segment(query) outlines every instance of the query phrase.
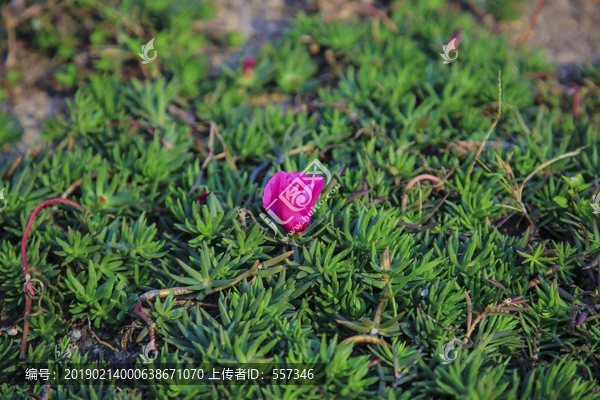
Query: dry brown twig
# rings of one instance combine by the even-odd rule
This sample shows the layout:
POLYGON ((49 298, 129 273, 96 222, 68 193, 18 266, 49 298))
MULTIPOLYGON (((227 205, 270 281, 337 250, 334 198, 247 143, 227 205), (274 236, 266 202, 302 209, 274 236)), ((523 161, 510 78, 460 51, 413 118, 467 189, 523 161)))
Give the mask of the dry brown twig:
MULTIPOLYGON (((513 192, 513 196, 514 196, 517 202, 522 208, 521 210, 515 209, 518 211, 522 211, 527 219, 531 228, 531 234, 535 233, 536 228, 533 222, 529 216, 526 208, 522 200, 522 194, 525 187, 528 182, 539 172, 548 166, 555 162, 560 160, 578 155, 586 147, 582 147, 574 151, 564 154, 546 162, 537 167, 533 172, 529 174, 518 188, 513 192)), ((510 170, 512 174, 512 169, 506 164, 510 170)), ((501 159, 503 165, 505 164, 501 159)), ((514 180, 514 173, 513 178, 514 180)))
MULTIPOLYGON (((140 123, 134 120, 121 120, 123 121, 118 121, 114 123, 114 125, 125 124, 131 124, 132 126, 129 131, 129 135, 132 135, 135 131, 135 129, 139 128, 149 133, 150 135, 155 136, 155 130, 140 123)), ((161 143, 170 150, 174 149, 173 145, 167 141, 163 138, 159 136, 158 138, 161 143)))
POLYGON ((532 32, 539 18, 547 0, 539 0, 533 15, 532 16, 526 30, 520 38, 517 44, 517 49, 522 48, 525 43, 528 39, 532 32))
POLYGON ((343 20, 359 14, 375 16, 374 17, 383 21, 390 31, 397 32, 397 28, 393 21, 387 14, 371 4, 357 3, 347 3, 343 4, 333 1, 332 4, 324 3, 320 3, 324 17, 326 21, 337 20, 343 20))
POLYGON ((188 193, 188 196, 195 190, 199 187, 202 177, 204 171, 214 156, 214 142, 216 125, 211 121, 209 137, 209 141, 208 148, 209 152, 202 166, 198 176, 194 184, 188 193))
POLYGON ((351 120, 356 123, 361 121, 361 118, 353 111, 346 108, 347 102, 343 102, 337 103, 327 101, 323 102, 314 101, 309 105, 316 107, 332 107, 337 109, 341 111, 350 116, 351 120))
POLYGON ((441 206, 444 203, 451 193, 451 190, 447 190, 447 192, 441 200, 436 204, 432 210, 424 219, 424 221, 426 221, 430 219, 434 214, 441 206))
POLYGON ((224 139, 221 135, 217 126, 212 120, 210 123, 209 145, 208 147, 209 153, 203 164, 200 172, 194 184, 188 193, 188 195, 201 186, 200 184, 204 170, 206 169, 210 161, 220 159, 224 157, 227 163, 231 170, 238 179, 239 175, 237 168, 235 164, 236 158, 232 156, 224 139), (221 142, 224 150, 224 152, 216 156, 214 154, 214 140, 215 134, 221 142))
MULTIPOLYGON (((477 324, 485 317, 492 315, 497 315, 506 316, 522 320, 522 318, 513 314, 502 312, 503 311, 516 311, 520 312, 525 311, 529 311, 529 309, 525 307, 513 307, 513 305, 517 305, 524 304, 528 301, 521 296, 516 297, 513 299, 509 298, 503 301, 500 305, 489 308, 479 314, 475 320, 471 323, 473 311, 472 308, 472 303, 467 291, 464 292, 467 303, 467 332, 465 336, 465 339, 470 339, 470 336, 477 324)), ((465 343, 464 339, 463 343, 465 343)))
POLYGON ((22 21, 33 17, 42 13, 48 4, 53 4, 53 2, 46 4, 35 4, 26 9, 17 16, 13 15, 14 7, 9 3, 2 7, 2 15, 7 31, 8 40, 7 41, 8 52, 5 64, 8 69, 12 68, 16 60, 16 46, 17 42, 16 37, 16 28, 22 21))
POLYGON ((353 194, 346 199, 345 204, 348 204, 356 199, 361 196, 363 196, 371 192, 371 189, 365 189, 367 190, 360 191, 353 194))
POLYGON ((406 209, 408 201, 408 190, 412 188, 416 183, 422 180, 429 180, 436 183, 432 187, 442 187, 447 178, 441 179, 436 176, 428 174, 421 174, 411 179, 407 184, 404 190, 402 201, 402 213, 406 213, 406 209))
POLYGON ((202 142, 199 137, 193 133, 200 130, 196 122, 195 118, 193 114, 185 111, 172 104, 167 107, 168 112, 176 118, 185 123, 190 129, 190 134, 198 146, 204 150, 204 151, 208 152, 208 148, 202 142))
MULTIPOLYGON (((514 182, 507 186, 501 182, 511 193, 520 207, 520 209, 504 204, 499 206, 507 208, 517 211, 522 212, 528 221, 531 235, 537 231, 532 219, 529 216, 526 208, 522 200, 522 193, 527 183, 539 172, 556 161, 577 155, 586 147, 582 147, 572 152, 566 153, 555 158, 545 162, 539 166, 531 173, 526 177, 520 186, 514 182)), ((487 166, 478 160, 478 158, 482 151, 489 136, 499 120, 501 113, 501 70, 498 76, 498 88, 499 92, 498 109, 498 116, 488 131, 484 140, 481 144, 468 171, 467 175, 470 175, 476 162, 488 172, 491 172, 487 166)), ((497 161, 501 164, 505 172, 508 183, 516 178, 514 173, 510 165, 510 160, 514 151, 509 154, 507 161, 502 160, 497 154, 496 157, 497 161)))
POLYGON ((211 121, 211 127, 214 126, 214 131, 217 136, 221 142, 223 147, 227 164, 228 164, 232 171, 236 176, 236 178, 239 178, 239 173, 238 175, 236 164, 235 166, 235 161, 230 152, 224 139, 221 135, 219 130, 217 126, 214 122, 211 121))
MULTIPOLYGON (((421 160, 423 164, 423 169, 428 172, 439 173, 444 173, 445 175, 446 171, 443 165, 440 169, 436 169, 429 167, 426 157, 419 151, 416 152, 417 155, 421 160)), ((415 142, 410 142, 413 143, 415 142)))
MULTIPOLYGON (((186 287, 169 288, 153 290, 147 292, 141 295, 137 301, 134 313, 148 325, 150 341, 153 345, 153 350, 157 351, 155 336, 156 323, 145 313, 142 307, 142 302, 149 302, 156 297, 163 298, 169 296, 172 292, 174 296, 188 295, 199 291, 197 290, 191 290, 186 287)), ((260 276, 259 270, 264 267, 268 267, 268 269, 276 273, 286 268, 281 265, 274 265, 286 259, 294 253, 293 250, 261 263, 257 260, 251 268, 237 276, 232 282, 216 287, 212 288, 207 295, 216 293, 234 286, 240 282, 245 278, 251 277, 260 276)))
POLYGON ((88 329, 96 339, 99 342, 104 345, 108 347, 115 352, 118 352, 113 346, 108 343, 101 340, 93 330, 91 327, 91 325, 89 315, 87 315, 88 325, 88 329))
POLYGON ((343 340, 341 344, 339 345, 346 344, 351 342, 358 343, 366 343, 377 344, 381 345, 382 344, 387 346, 390 347, 390 345, 381 338, 375 337, 376 336, 364 335, 356 335, 343 340))
MULTIPOLYGON (((61 198, 65 199, 69 196, 74 192, 76 188, 82 185, 83 178, 81 178, 77 180, 67 188, 67 189, 61 196, 61 198)), ((98 171, 95 171, 91 173, 91 178, 96 178, 98 173, 96 172, 98 171)), ((110 176, 112 174, 106 174, 110 176)), ((59 206, 55 206, 56 209, 59 206)))
POLYGON ((501 116, 501 107, 502 103, 501 98, 502 93, 501 90, 501 70, 498 75, 498 115, 497 117, 488 131, 477 152, 466 176, 470 176, 474 166, 486 143, 492 131, 497 124, 501 116))
POLYGON ((461 4, 462 3, 467 7, 478 17, 480 21, 485 19, 488 17, 492 18, 491 17, 487 12, 476 3, 472 0, 461 0, 461 4))
MULTIPOLYGON (((254 222, 258 225, 260 229, 269 234, 269 230, 265 228, 261 225, 258 222, 251 211, 246 209, 241 209, 237 212, 239 213, 245 227, 245 214, 248 213, 254 222)), ((286 241, 275 236, 270 235, 273 237, 273 238, 287 245, 292 245, 299 248, 304 246, 301 246, 295 243, 286 241)))
POLYGON ((385 140, 392 148, 393 149, 394 148, 392 140, 390 138, 383 134, 375 131, 374 122, 373 123, 370 129, 364 128, 364 127, 358 130, 353 139, 353 140, 357 140, 363 133, 367 133, 372 139, 374 135, 379 137, 385 140))
POLYGON ((9 178, 10 178, 16 169, 20 164, 23 161, 25 153, 23 153, 12 163, 8 171, 6 178, 7 181, 8 179, 9 178))
POLYGON ((135 329, 141 327, 137 324, 137 320, 135 323, 127 327, 127 329, 124 334, 121 340, 121 346, 123 351, 126 351, 127 344, 131 341, 132 336, 135 329))

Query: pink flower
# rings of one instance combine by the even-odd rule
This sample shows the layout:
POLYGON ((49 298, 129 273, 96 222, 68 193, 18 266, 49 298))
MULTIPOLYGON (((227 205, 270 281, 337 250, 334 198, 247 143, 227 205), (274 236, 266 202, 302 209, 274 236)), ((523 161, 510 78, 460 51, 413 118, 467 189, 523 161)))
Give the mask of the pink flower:
POLYGON ((252 57, 245 59, 242 65, 242 72, 243 76, 247 77, 251 75, 256 64, 256 59, 252 57))
POLYGON ((453 33, 449 41, 450 42, 455 39, 457 39, 456 44, 455 42, 455 47, 458 48, 458 44, 460 43, 461 37, 462 28, 460 27, 458 27, 453 33))
POLYGON ((269 181, 264 189, 264 193, 262 198, 264 207, 272 218, 282 226, 288 232, 301 233, 306 229, 310 221, 312 214, 312 210, 324 186, 324 177, 317 175, 312 176, 299 172, 277 172, 269 181))
POLYGON ((578 120, 580 109, 580 88, 578 84, 574 83, 573 83, 569 91, 570 92, 574 95, 574 98, 572 112, 573 118, 576 122, 578 120))
POLYGON ((198 197, 197 200, 198 200, 200 205, 205 205, 207 202, 207 198, 209 194, 209 193, 206 188, 198 197))

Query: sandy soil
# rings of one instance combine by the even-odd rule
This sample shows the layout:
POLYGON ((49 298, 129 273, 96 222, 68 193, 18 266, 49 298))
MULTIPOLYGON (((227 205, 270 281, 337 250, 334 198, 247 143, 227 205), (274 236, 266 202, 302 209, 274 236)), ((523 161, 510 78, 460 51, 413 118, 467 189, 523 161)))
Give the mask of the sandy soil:
MULTIPOLYGON (((559 64, 579 63, 587 59, 597 60, 600 56, 600 0, 548 0, 537 22, 527 43, 530 47, 540 47, 544 48, 549 59, 559 64)), ((538 0, 529 2, 526 13, 528 17, 532 15, 538 0)), ((526 21, 519 21, 520 25, 524 27, 526 21)))
POLYGON ((238 63, 241 57, 255 53, 267 42, 276 40, 289 25, 289 20, 302 10, 308 11, 313 8, 307 0, 211 0, 218 4, 218 15, 210 21, 198 21, 194 28, 207 34, 240 31, 244 37, 245 43, 242 49, 234 52, 212 51, 209 57, 214 70, 218 71, 220 66, 224 62, 232 65, 238 63))

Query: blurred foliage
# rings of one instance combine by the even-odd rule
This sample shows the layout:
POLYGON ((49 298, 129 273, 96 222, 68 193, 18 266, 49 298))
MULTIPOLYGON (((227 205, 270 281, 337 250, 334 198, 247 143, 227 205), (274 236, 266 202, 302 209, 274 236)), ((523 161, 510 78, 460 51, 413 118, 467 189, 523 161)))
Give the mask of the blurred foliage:
MULTIPOLYGON (((63 205, 41 211, 29 236, 27 259, 33 277, 45 284, 40 310, 34 299, 27 361, 96 362, 98 357, 67 334, 81 323, 119 338, 135 319, 134 306, 146 291, 184 286, 196 292, 179 302, 173 293, 143 306, 157 324, 158 362, 200 363, 268 359, 278 363, 324 363, 326 385, 204 386, 159 384, 137 392, 100 383, 53 388, 55 399, 131 398, 408 399, 442 398, 483 399, 599 398, 600 293, 595 260, 600 254, 598 219, 590 204, 599 187, 600 74, 594 65, 582 70, 579 116, 573 116, 573 98, 563 95, 554 77, 535 77, 552 70, 540 53, 510 49, 505 38, 492 35, 479 26, 463 32, 458 60, 446 66, 438 54, 457 26, 476 26, 474 16, 449 12, 442 0, 422 0, 388 10, 397 31, 375 19, 325 21, 322 14, 299 16, 280 41, 261 50, 253 61, 211 79, 205 79, 205 66, 195 55, 202 41, 186 29, 208 9, 202 7, 188 15, 182 2, 121 2, 118 14, 91 0, 65 7, 70 18, 96 19, 88 37, 76 43, 42 20, 33 41, 68 61, 88 39, 95 47, 110 42, 126 58, 96 59, 101 73, 82 78, 66 112, 47 121, 42 132, 48 145, 38 153, 31 153, 0 171, 0 182, 8 206, 0 215, 0 298, 4 311, 20 318, 24 308, 21 239, 32 210, 44 200, 66 195, 92 212, 88 214, 63 205), (317 158, 333 173, 307 230, 290 245, 259 219, 265 183, 278 171, 300 171, 317 158), (156 37, 157 59, 149 65, 148 79, 122 79, 121 70, 151 37, 156 37), (485 146, 480 146, 498 113, 498 72, 502 71, 502 114, 485 146), (454 362, 443 365, 444 345, 457 338, 454 362), (439 186, 422 180, 407 189, 407 182, 424 173, 439 177, 439 186), (576 156, 550 161, 585 146, 576 156), (521 198, 515 198, 514 186, 523 188, 521 198), (211 120, 220 130, 211 134, 211 120), (280 255, 278 265, 266 265, 280 255)), ((21 334, 9 337, 4 328, 0 335, 0 376, 16 360, 21 334)), ((1 385, 0 398, 24 398, 26 391, 44 392, 39 385, 1 385)), ((130 348, 145 344, 147 329, 137 329, 130 348)), ((69 66, 61 79, 69 83, 69 66)))
POLYGON ((474 3, 478 5, 487 13, 491 14, 496 19, 500 21, 511 20, 518 20, 523 14, 527 1, 525 0, 502 0, 498 1, 490 0, 473 0, 474 3))
POLYGON ((19 143, 23 135, 24 131, 22 127, 18 121, 6 112, 0 112, 0 149, 9 147, 12 145, 19 143))
MULTIPOLYGON (((141 69, 131 71, 131 65, 137 61, 142 45, 155 38, 156 49, 161 56, 153 65, 148 65, 151 74, 155 75, 159 68, 178 76, 191 86, 207 77, 208 65, 202 50, 213 42, 230 46, 238 46, 244 41, 239 32, 226 32, 212 40, 194 28, 194 21, 209 19, 217 14, 215 5, 209 1, 186 0, 174 2, 151 0, 108 1, 90 0, 78 0, 69 2, 53 1, 18 1, 0 2, 6 13, 19 22, 14 34, 31 51, 40 51, 52 58, 52 62, 60 67, 54 70, 54 82, 49 82, 55 90, 72 91, 92 74, 103 73, 115 74, 121 77, 140 76, 141 69)), ((14 83, 19 80, 19 71, 12 69, 6 74, 9 82, 14 83)), ((6 45, 9 36, 6 25, 0 29, 2 48, 6 45)))

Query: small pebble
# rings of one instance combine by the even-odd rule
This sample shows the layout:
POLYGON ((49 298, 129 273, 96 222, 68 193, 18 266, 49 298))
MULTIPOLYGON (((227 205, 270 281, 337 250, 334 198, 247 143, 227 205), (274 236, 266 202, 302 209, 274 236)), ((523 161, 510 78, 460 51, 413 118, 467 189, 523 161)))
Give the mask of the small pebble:
POLYGON ((77 329, 73 329, 69 334, 68 336, 72 338, 76 341, 79 340, 82 336, 83 335, 82 332, 77 329))
POLYGON ((10 336, 16 336, 18 334, 18 330, 14 327, 12 327, 10 328, 5 332, 10 336))

